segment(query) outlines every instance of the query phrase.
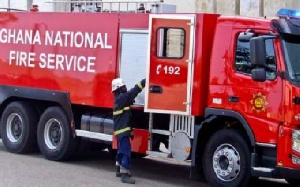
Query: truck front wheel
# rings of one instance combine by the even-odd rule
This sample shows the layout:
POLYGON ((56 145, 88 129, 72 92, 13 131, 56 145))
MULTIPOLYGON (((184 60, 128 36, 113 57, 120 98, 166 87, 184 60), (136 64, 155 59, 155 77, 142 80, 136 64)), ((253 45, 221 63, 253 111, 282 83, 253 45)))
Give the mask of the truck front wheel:
POLYGON ((241 134, 238 130, 227 129, 223 129, 215 133, 210 139, 205 148, 203 157, 202 162, 204 169, 204 173, 207 180, 212 186, 223 186, 233 187, 242 186, 246 186, 250 179, 251 168, 250 161, 250 152, 249 147, 247 143, 241 134))
POLYGON ((33 151, 37 147, 36 142, 36 132, 38 117, 34 109, 28 103, 22 102, 11 102, 5 109, 2 116, 1 121, 1 135, 3 143, 7 150, 14 153, 27 153, 33 151))
POLYGON ((38 124, 38 144, 41 151, 45 158, 49 160, 59 161, 60 160, 66 160, 70 158, 74 152, 76 147, 75 139, 72 136, 70 122, 64 111, 59 107, 51 107, 47 109, 42 115, 38 124))

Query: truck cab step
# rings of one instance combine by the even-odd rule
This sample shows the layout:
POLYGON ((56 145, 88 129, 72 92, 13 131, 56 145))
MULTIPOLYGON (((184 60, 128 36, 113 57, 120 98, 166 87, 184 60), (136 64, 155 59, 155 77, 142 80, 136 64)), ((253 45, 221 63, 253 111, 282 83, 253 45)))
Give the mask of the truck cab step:
POLYGON ((273 175, 274 168, 273 170, 273 168, 257 167, 252 167, 252 174, 253 172, 254 176, 267 177, 272 177, 273 175))

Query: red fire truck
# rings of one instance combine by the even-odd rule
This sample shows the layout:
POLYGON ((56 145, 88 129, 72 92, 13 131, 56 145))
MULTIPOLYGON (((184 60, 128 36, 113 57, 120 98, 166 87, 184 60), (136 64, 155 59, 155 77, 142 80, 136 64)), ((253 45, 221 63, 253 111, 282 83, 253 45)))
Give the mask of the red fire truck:
POLYGON ((191 179, 203 175, 212 186, 242 186, 247 184, 252 177, 261 177, 282 178, 294 185, 300 186, 300 32, 300 20, 297 16, 298 12, 283 9, 278 12, 278 18, 271 20, 264 18, 251 18, 201 13, 178 14, 124 13, 105 12, 99 13, 54 13, 32 12, 0 12, 0 19, 0 125, 2 141, 7 150, 14 153, 28 153, 38 148, 46 159, 59 161, 68 159, 72 156, 82 139, 87 139, 95 141, 104 148, 115 149, 116 145, 113 134, 111 81, 117 77, 123 77, 129 88, 146 76, 146 88, 136 99, 132 107, 133 123, 135 138, 132 142, 132 151, 138 154, 171 157, 180 161, 191 160, 191 179))

